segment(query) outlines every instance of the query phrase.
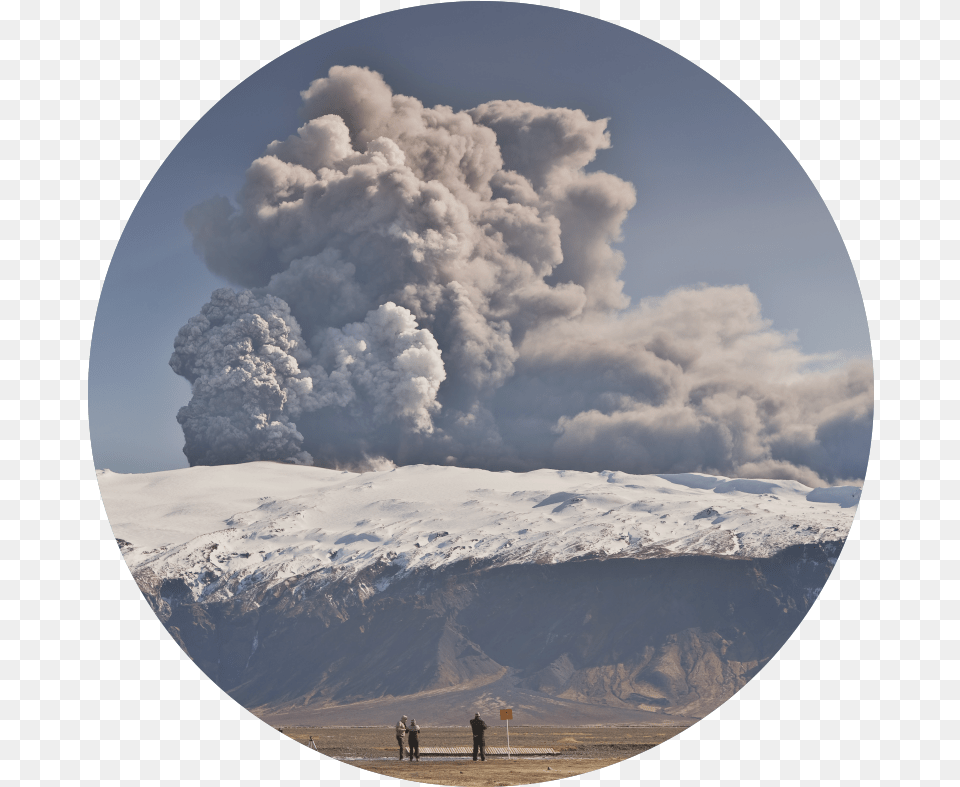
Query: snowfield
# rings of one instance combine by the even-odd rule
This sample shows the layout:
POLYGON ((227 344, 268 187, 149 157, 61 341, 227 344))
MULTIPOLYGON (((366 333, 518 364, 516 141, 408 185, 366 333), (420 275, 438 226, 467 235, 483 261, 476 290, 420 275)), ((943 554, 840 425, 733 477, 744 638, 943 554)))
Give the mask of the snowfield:
POLYGON ((418 569, 439 568, 467 559, 495 564, 558 563, 585 558, 629 557, 642 559, 677 554, 708 554, 747 558, 771 556, 791 545, 845 540, 861 493, 855 486, 812 489, 796 482, 724 478, 698 474, 636 476, 617 472, 592 473, 550 470, 518 473, 419 465, 363 474, 258 461, 243 465, 200 467, 146 474, 122 474, 98 470, 101 493, 113 530, 132 573, 148 570, 159 578, 182 578, 196 600, 229 597, 254 586, 269 586, 296 579, 294 591, 308 584, 312 589, 371 567, 392 568, 360 592, 372 595, 395 579, 418 569))

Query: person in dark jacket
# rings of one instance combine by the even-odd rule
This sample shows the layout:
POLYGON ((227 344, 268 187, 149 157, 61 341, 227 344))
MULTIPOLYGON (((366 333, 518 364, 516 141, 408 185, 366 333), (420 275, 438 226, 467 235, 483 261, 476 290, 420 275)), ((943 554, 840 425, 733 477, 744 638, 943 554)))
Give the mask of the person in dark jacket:
POLYGON ((473 759, 475 762, 479 751, 481 761, 485 761, 485 731, 487 727, 486 723, 482 720, 478 712, 470 722, 473 734, 473 759))
POLYGON ((415 756, 419 762, 419 734, 421 729, 414 718, 407 726, 409 753, 409 760, 413 761, 415 756))

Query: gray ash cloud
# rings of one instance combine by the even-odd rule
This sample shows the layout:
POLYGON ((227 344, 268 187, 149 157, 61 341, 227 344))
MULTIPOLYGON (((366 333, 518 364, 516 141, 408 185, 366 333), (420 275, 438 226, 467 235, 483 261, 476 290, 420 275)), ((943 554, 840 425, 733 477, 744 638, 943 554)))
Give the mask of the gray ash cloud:
POLYGON ((193 399, 180 413, 190 464, 216 464, 265 459, 357 468, 373 462, 450 463, 493 469, 527 470, 545 466, 585 470, 617 469, 633 473, 698 471, 737 476, 794 478, 810 485, 864 477, 871 430, 873 393, 871 364, 856 360, 826 373, 810 371, 812 359, 762 318, 758 300, 746 286, 689 288, 631 306, 619 278, 625 259, 615 245, 636 197, 633 185, 609 173, 585 169, 611 141, 604 119, 590 120, 581 110, 543 107, 517 101, 493 101, 468 111, 425 107, 415 98, 394 94, 379 74, 359 67, 336 67, 303 92, 303 125, 288 139, 273 142, 251 165, 235 201, 220 196, 194 208, 186 215, 196 248, 209 268, 244 290, 219 290, 178 335, 170 365, 193 384, 193 399))

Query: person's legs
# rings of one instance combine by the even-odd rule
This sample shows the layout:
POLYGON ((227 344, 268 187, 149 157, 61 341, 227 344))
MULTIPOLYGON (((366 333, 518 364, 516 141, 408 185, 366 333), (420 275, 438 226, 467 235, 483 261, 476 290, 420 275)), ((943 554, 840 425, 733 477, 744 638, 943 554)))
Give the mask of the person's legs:
POLYGON ((479 745, 479 749, 481 761, 485 761, 485 740, 481 738, 479 745))
POLYGON ((398 735, 396 737, 399 748, 399 758, 402 762, 404 753, 403 741, 402 736, 398 735))
POLYGON ((480 746, 478 738, 474 737, 473 742, 473 761, 476 761, 478 756, 479 746, 480 746))

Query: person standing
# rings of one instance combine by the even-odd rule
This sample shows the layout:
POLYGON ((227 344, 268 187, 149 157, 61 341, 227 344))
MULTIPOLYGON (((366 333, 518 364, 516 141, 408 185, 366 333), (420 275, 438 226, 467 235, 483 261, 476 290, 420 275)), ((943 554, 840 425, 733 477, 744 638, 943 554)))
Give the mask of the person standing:
POLYGON ((407 730, 406 722, 408 717, 404 715, 395 727, 396 738, 399 748, 399 759, 401 762, 404 758, 404 742, 403 737, 407 730))
POLYGON ((418 762, 420 756, 419 749, 419 735, 421 728, 413 718, 407 727, 409 752, 409 760, 413 761, 415 756, 418 762))
POLYGON ((473 759, 475 762, 479 751, 481 761, 485 761, 485 731, 487 727, 486 723, 482 720, 479 713, 476 713, 474 719, 470 720, 473 736, 473 759))

